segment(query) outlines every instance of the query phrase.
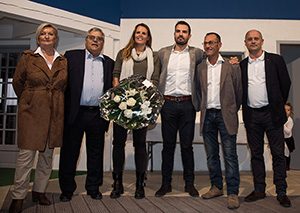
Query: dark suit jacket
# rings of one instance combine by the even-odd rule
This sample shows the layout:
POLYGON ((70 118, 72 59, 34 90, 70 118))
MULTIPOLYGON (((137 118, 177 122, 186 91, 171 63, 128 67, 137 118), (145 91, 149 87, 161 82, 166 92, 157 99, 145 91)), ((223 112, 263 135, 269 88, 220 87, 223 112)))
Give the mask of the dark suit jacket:
MULTIPOLYGON (((237 113, 240 107, 241 103, 242 96, 242 92, 241 73, 239 65, 235 64, 230 64, 228 59, 224 58, 224 62, 222 64, 220 82, 220 100, 222 116, 228 133, 231 135, 237 134, 238 130, 238 117, 237 113)), ((207 64, 206 60, 203 60, 202 63, 197 66, 197 82, 198 84, 196 89, 202 93, 201 95, 202 99, 201 104, 201 108, 200 131, 202 136, 205 118, 206 114, 207 106, 207 93, 208 89, 207 76, 207 64)))
MULTIPOLYGON (((83 85, 83 81, 85 68, 85 50, 72 50, 65 52, 65 56, 68 62, 68 83, 65 95, 65 120, 66 124, 71 125, 73 124, 76 118, 79 111, 80 106, 80 102, 83 85)), ((114 66, 114 61, 109 57, 104 55, 103 65, 104 67, 104 91, 105 91, 112 87, 112 73, 114 66)), ((108 127, 108 121, 107 123, 107 129, 108 127)))
MULTIPOLYGON (((287 119, 285 110, 284 106, 288 98, 289 91, 291 82, 289 76, 287 68, 284 60, 282 56, 275 54, 265 52, 265 64, 266 84, 269 104, 273 122, 273 125, 277 127, 283 126, 287 119)), ((240 63, 242 74, 243 96, 242 102, 243 112, 243 118, 246 128, 251 119, 251 111, 247 105, 248 95, 248 57, 240 63)))

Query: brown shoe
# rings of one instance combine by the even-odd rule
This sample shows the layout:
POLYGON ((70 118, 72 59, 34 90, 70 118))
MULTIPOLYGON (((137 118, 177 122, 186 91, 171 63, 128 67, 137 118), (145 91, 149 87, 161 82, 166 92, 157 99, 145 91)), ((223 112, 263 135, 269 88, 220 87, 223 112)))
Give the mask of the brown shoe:
POLYGON ((277 200, 278 200, 281 206, 286 207, 290 207, 291 205, 291 203, 289 199, 286 194, 281 194, 277 196, 277 200))
POLYGON ((234 194, 229 194, 227 200, 228 208, 232 210, 235 209, 239 208, 239 204, 238 195, 234 194))
POLYGON ((212 186, 210 190, 206 193, 201 196, 203 199, 209 199, 223 195, 223 189, 218 189, 215 185, 213 186, 212 186))
POLYGON ((24 199, 13 199, 9 209, 9 213, 18 213, 22 212, 22 208, 23 202, 24 199))
POLYGON ((195 197, 199 197, 199 193, 198 192, 194 186, 195 185, 186 185, 185 188, 185 192, 188 192, 190 196, 195 197))
POLYGON ((165 195, 167 193, 172 191, 172 186, 171 185, 167 186, 162 185, 160 189, 155 193, 155 197, 161 197, 165 195))
POLYGON ((246 196, 244 200, 247 202, 252 202, 256 201, 260 199, 262 199, 266 197, 266 194, 263 192, 258 192, 254 190, 255 191, 253 191, 247 196, 246 196))
POLYGON ((45 193, 41 193, 33 191, 32 192, 32 198, 33 202, 39 202, 40 205, 51 205, 51 201, 45 196, 45 193))

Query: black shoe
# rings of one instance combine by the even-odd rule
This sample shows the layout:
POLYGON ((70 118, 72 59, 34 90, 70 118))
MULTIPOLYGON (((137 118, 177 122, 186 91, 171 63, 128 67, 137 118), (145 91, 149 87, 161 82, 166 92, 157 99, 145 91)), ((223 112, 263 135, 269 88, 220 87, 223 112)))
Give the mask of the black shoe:
POLYGON ((122 173, 117 173, 113 172, 113 177, 114 181, 113 186, 113 190, 111 192, 110 197, 113 199, 119 198, 124 192, 124 188, 122 182, 122 173))
POLYGON ((290 207, 291 205, 291 203, 289 199, 285 193, 281 193, 283 194, 279 194, 277 197, 277 201, 278 200, 281 206, 286 207, 290 207))
POLYGON ((102 193, 100 191, 96 190, 97 191, 87 191, 87 195, 90 195, 92 199, 98 200, 102 199, 102 193))
POLYGON ((170 185, 166 186, 162 185, 161 187, 155 194, 156 197, 161 197, 165 195, 167 193, 172 191, 172 186, 170 185))
POLYGON ((141 173, 136 171, 136 187, 135 196, 133 196, 137 199, 141 199, 145 197, 144 184, 145 172, 143 172, 141 173))
POLYGON ((60 201, 63 202, 67 202, 71 201, 73 194, 74 193, 65 193, 63 192, 60 196, 60 201))
POLYGON ((247 196, 246 196, 244 200, 247 202, 252 202, 256 201, 260 199, 262 199, 266 197, 266 194, 263 192, 259 192, 255 190, 253 191, 247 196))
POLYGON ((199 197, 199 193, 194 186, 195 185, 186 185, 185 188, 185 192, 188 192, 190 196, 195 197, 199 197))
POLYGON ((13 199, 9 209, 9 213, 18 213, 22 212, 22 207, 24 199, 13 199))

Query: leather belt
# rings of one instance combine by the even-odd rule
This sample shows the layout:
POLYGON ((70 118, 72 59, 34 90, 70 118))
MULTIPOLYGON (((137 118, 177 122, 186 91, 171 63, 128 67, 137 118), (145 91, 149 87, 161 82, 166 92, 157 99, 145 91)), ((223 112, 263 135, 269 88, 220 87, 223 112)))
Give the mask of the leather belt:
POLYGON ((99 110, 99 106, 80 106, 81 109, 88 110, 99 110))
POLYGON ((265 105, 267 106, 264 106, 260 108, 254 108, 250 107, 252 110, 260 112, 263 112, 269 109, 270 108, 269 105, 265 105))
POLYGON ((213 108, 209 108, 211 109, 208 109, 206 110, 214 113, 222 111, 220 110, 222 109, 213 108))
POLYGON ((163 95, 164 99, 178 102, 190 100, 193 98, 190 96, 183 96, 179 97, 171 96, 164 95, 164 97, 163 95))

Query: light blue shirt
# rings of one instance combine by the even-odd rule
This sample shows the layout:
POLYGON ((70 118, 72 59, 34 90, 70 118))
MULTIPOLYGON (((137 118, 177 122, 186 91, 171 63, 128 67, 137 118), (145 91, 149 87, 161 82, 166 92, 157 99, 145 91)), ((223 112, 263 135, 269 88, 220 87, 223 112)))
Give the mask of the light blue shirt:
POLYGON ((80 105, 83 106, 98 106, 99 102, 98 98, 103 95, 104 91, 104 75, 103 62, 104 58, 101 52, 100 55, 95 58, 93 58, 92 54, 87 50, 86 49, 85 66, 84 79, 82 92, 81 97, 80 105))

